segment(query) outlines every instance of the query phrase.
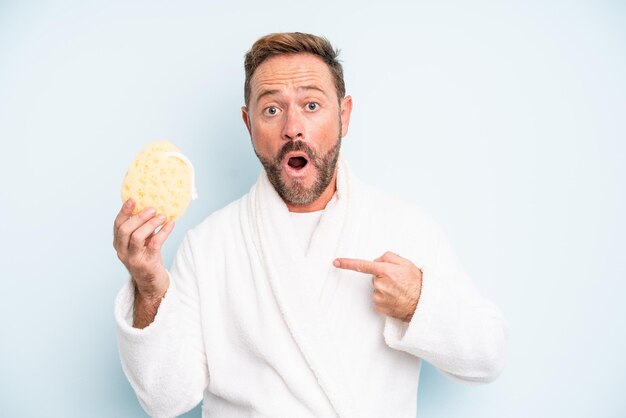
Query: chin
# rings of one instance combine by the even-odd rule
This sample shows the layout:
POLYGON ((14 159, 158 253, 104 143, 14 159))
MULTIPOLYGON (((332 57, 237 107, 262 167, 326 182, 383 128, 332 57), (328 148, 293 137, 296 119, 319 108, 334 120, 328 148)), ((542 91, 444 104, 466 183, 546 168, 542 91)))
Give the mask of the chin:
POLYGON ((308 177, 303 177, 293 178, 289 176, 283 176, 283 186, 284 184, 283 197, 290 203, 296 205, 306 205, 312 203, 318 196, 314 198, 311 196, 314 189, 316 177, 311 173, 308 177))

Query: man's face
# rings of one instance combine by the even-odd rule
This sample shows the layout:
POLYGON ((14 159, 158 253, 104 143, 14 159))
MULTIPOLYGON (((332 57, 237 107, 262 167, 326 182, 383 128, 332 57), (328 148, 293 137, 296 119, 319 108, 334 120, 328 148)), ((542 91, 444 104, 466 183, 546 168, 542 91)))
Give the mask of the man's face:
POLYGON ((270 181, 284 201, 293 205, 307 205, 317 200, 335 178, 335 169, 342 137, 347 134, 351 109, 351 99, 348 95, 339 102, 330 70, 321 58, 307 53, 272 57, 263 62, 256 70, 251 80, 249 107, 242 107, 242 115, 250 134, 254 150, 265 169, 270 181))

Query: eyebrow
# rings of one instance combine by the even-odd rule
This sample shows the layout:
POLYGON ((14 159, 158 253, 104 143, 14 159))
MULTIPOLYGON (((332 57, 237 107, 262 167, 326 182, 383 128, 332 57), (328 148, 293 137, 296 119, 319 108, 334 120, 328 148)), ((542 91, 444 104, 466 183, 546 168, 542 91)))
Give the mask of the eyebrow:
MULTIPOLYGON (((258 103, 264 96, 271 95, 278 93, 279 93, 279 89, 269 89, 265 90, 262 90, 258 97, 256 101, 258 103)), ((313 90, 321 92, 323 95, 327 97, 326 93, 324 90, 317 86, 313 85, 308 85, 304 86, 298 87, 298 90, 313 90)))

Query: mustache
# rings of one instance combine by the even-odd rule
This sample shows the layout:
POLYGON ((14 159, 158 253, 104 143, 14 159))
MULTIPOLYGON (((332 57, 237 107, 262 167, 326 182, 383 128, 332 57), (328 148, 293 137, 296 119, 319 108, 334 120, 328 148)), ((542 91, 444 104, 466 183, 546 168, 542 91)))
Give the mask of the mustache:
POLYGON ((310 161, 315 163, 317 156, 315 152, 306 142, 300 141, 289 141, 282 147, 277 157, 276 158, 276 162, 279 163, 283 160, 288 153, 294 151, 302 151, 306 153, 310 161))

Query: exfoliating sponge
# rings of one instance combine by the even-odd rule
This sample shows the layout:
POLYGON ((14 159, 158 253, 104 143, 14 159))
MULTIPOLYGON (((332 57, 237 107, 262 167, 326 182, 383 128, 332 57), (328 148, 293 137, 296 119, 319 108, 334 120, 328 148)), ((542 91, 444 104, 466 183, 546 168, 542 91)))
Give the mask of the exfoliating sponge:
POLYGON ((133 215, 146 208, 151 207, 155 208, 157 213, 167 215, 167 221, 178 219, 186 210, 191 200, 195 199, 197 195, 195 188, 195 176, 193 166, 189 160, 184 156, 176 146, 166 140, 160 140, 147 145, 132 162, 125 176, 122 187, 122 202, 132 197, 136 202, 133 215))

